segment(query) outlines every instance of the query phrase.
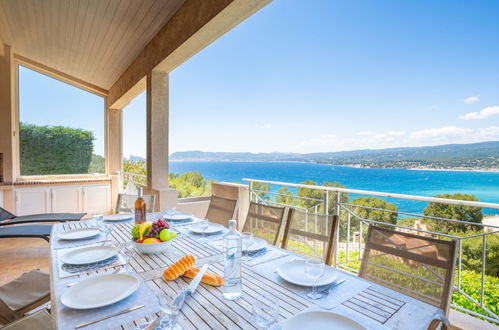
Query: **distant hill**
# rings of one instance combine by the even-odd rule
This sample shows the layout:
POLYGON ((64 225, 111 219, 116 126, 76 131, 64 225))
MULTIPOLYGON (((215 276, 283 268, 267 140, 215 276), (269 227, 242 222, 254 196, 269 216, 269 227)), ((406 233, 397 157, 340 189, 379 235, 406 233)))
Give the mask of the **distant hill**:
POLYGON ((141 161, 145 161, 146 159, 139 156, 130 155, 129 159, 127 160, 135 162, 141 161))
POLYGON ((366 167, 413 168, 436 168, 479 169, 499 169, 499 140, 481 143, 463 144, 452 144, 436 146, 377 149, 370 149, 347 151, 298 154, 299 153, 260 153, 238 152, 213 152, 191 151, 176 152, 170 155, 170 160, 175 161, 293 161, 322 163, 366 167))

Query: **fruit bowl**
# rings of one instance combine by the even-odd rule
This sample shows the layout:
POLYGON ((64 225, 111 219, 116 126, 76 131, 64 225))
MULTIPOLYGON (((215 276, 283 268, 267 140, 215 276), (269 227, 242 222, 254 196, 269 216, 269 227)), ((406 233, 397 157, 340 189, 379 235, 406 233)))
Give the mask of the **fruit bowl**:
POLYGON ((160 219, 154 222, 147 221, 140 224, 136 224, 131 231, 133 241, 136 251, 140 253, 151 254, 163 252, 168 248, 171 242, 177 235, 177 233, 168 229, 170 227, 168 222, 163 219, 160 219))
POLYGON ((147 254, 151 254, 160 253, 168 249, 168 248, 171 244, 173 240, 173 239, 168 241, 159 243, 147 244, 134 242, 134 244, 135 248, 138 253, 147 254))

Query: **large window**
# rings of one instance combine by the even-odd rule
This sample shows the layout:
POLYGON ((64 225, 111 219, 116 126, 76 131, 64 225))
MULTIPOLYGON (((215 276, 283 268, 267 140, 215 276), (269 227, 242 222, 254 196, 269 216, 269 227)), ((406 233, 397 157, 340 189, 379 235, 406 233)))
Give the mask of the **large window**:
POLYGON ((41 175, 88 174, 105 172, 104 115, 104 102, 103 98, 19 65, 19 108, 20 170, 22 176, 41 175))

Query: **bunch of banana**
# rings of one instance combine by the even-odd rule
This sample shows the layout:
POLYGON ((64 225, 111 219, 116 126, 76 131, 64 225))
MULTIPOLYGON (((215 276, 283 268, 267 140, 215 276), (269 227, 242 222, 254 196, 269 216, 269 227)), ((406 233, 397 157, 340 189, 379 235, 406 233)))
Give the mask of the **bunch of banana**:
POLYGON ((141 242, 144 238, 144 234, 145 235, 147 230, 151 228, 153 223, 148 221, 145 222, 139 225, 139 231, 138 229, 139 235, 139 239, 141 242))

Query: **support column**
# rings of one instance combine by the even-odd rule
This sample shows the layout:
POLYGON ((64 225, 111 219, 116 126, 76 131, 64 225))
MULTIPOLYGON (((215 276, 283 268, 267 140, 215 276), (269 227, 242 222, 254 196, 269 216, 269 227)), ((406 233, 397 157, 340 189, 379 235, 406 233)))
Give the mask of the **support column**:
POLYGON ((168 166, 169 132, 168 83, 168 72, 151 71, 147 76, 147 192, 156 194, 156 210, 161 211, 176 205, 177 194, 176 190, 168 189, 168 175, 169 171, 168 166))
POLYGON ((121 173, 122 163, 122 140, 123 136, 122 131, 122 109, 112 109, 108 108, 106 111, 106 127, 107 137, 107 171, 108 175, 113 175, 121 173))
POLYGON ((106 104, 106 144, 107 142, 106 151, 106 172, 111 178, 111 200, 113 208, 116 204, 118 195, 122 187, 121 177, 122 165, 122 141, 123 137, 122 128, 122 109, 115 109, 107 108, 106 104))
MULTIPOLYGON (((1 171, 4 182, 11 182, 15 181, 19 175, 18 130, 17 97, 17 69, 13 57, 13 52, 10 46, 4 44, 0 41, 0 78, 0 152, 3 158, 1 171)), ((15 212, 14 192, 11 190, 5 190, 3 194, 3 206, 10 211, 15 212)))

